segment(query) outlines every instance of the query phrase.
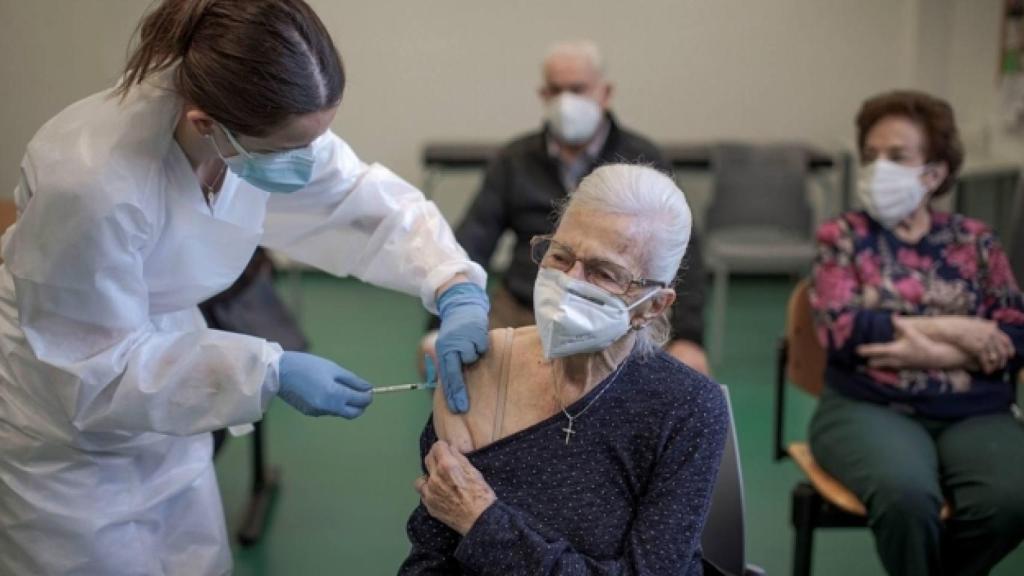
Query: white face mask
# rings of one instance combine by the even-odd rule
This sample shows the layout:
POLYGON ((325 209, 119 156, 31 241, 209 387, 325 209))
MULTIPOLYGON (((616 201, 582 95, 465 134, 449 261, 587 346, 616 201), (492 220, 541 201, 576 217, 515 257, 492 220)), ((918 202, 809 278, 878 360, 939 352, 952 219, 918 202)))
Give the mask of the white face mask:
POLYGON ((920 206, 928 191, 921 178, 925 168, 904 166, 884 159, 879 159, 862 168, 857 187, 858 196, 867 211, 874 219, 887 228, 892 228, 908 217, 920 206))
POLYGON ((592 284, 574 279, 560 271, 542 268, 539 272, 534 290, 535 317, 545 357, 550 359, 603 350, 626 333, 630 327, 630 310, 657 294, 659 290, 654 290, 629 306, 620 298, 592 284))
POLYGON ((546 107, 545 117, 555 136, 564 143, 572 145, 579 145, 585 143, 594 135, 604 116, 601 106, 595 101, 587 97, 568 92, 564 92, 549 101, 546 107))

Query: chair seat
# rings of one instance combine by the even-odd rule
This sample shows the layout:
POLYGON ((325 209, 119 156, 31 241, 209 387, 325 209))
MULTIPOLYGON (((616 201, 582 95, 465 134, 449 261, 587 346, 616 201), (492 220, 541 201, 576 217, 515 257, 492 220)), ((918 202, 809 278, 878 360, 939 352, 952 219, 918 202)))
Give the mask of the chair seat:
POLYGON ((824 498, 844 511, 859 516, 866 516, 866 508, 853 493, 821 468, 816 462, 807 443, 792 443, 787 448, 787 452, 808 478, 812 484, 824 498))
POLYGON ((732 272, 758 273, 765 272, 785 273, 805 271, 813 261, 816 251, 815 244, 804 235, 773 227, 735 227, 713 231, 707 235, 705 257, 712 267, 718 262, 732 272))
MULTIPOLYGON (((811 483, 824 499, 841 509, 851 514, 859 516, 867 516, 866 508, 856 495, 824 470, 817 464, 807 443, 791 443, 787 448, 787 452, 808 478, 811 483)), ((940 513, 941 519, 946 520, 950 517, 951 510, 948 503, 944 503, 940 513)))

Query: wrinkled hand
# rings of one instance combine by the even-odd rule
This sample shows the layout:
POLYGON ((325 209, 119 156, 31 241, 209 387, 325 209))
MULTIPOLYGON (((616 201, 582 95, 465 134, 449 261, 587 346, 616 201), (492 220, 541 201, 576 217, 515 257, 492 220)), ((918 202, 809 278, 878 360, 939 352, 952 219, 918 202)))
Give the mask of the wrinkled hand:
POLYGON ((873 368, 886 369, 938 368, 955 367, 957 349, 953 346, 933 340, 899 316, 893 316, 894 339, 890 342, 860 345, 856 350, 858 354, 868 360, 868 365, 873 368))
POLYGON ((488 319, 489 303, 486 293, 478 285, 468 282, 461 282, 447 289, 438 300, 438 307, 441 323, 436 343, 436 356, 439 362, 439 374, 448 407, 453 413, 464 413, 470 408, 462 372, 464 364, 473 364, 488 349, 488 319))
POLYGON ((351 372, 324 358, 311 354, 287 351, 282 354, 279 364, 279 396, 290 405, 305 415, 312 416, 332 415, 350 419, 358 417, 372 401, 371 385, 351 372))
POLYGON ((496 501, 496 496, 479 471, 470 463, 466 457, 453 449, 445 441, 438 441, 433 445, 424 462, 428 473, 416 480, 415 487, 425 507, 430 515, 462 535, 469 531, 483 512, 496 501))
POLYGON ((1001 330, 996 322, 980 318, 964 318, 956 325, 956 330, 962 335, 959 341, 963 343, 965 350, 976 358, 982 370, 986 373, 991 373, 1003 369, 1008 361, 1015 355, 1015 350, 1012 342, 1008 335, 1001 330))

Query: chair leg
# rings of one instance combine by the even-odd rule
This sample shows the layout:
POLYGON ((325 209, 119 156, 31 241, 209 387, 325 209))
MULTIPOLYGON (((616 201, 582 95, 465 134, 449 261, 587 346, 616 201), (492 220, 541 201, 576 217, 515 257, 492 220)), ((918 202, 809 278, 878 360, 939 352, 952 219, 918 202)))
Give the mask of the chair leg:
POLYGON ((265 459, 263 429, 264 421, 255 422, 254 430, 252 434, 253 459, 251 492, 242 523, 237 535, 240 543, 246 547, 256 544, 261 538, 268 523, 272 505, 280 486, 281 473, 279 467, 267 465, 265 459))
POLYGON ((712 313, 713 317, 712 356, 712 363, 716 365, 720 363, 724 354, 724 336, 726 320, 726 303, 728 288, 728 270, 724 263, 716 262, 713 266, 713 296, 714 300, 712 313))
POLYGON ((802 483, 794 488, 792 498, 792 523, 795 531, 793 562, 793 576, 810 576, 812 568, 813 546, 813 532, 816 524, 815 511, 819 505, 817 492, 809 485, 802 483))
POLYGON ((795 526, 795 537, 793 567, 793 576, 811 576, 813 545, 813 527, 809 526, 795 526))
POLYGON ((774 403, 773 439, 774 461, 779 461, 787 456, 783 446, 783 432, 785 417, 786 367, 789 352, 787 340, 783 337, 779 339, 777 346, 774 403))

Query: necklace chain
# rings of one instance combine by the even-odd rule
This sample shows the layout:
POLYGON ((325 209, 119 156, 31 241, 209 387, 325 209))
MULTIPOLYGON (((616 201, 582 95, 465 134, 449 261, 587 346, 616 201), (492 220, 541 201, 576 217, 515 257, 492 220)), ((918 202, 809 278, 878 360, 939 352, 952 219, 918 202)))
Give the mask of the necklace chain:
POLYGON ((553 364, 552 367, 552 376, 556 394, 560 409, 569 421, 567 428, 562 428, 566 435, 565 442, 568 446, 572 435, 577 432, 573 429, 574 422, 592 407, 597 400, 615 383, 619 374, 622 370, 628 360, 627 358, 617 367, 610 380, 597 395, 588 402, 586 406, 575 415, 569 413, 561 397, 559 382, 553 364))
POLYGON ((226 173, 227 167, 226 163, 222 163, 222 167, 213 181, 213 183, 209 185, 201 181, 200 180, 201 187, 208 204, 210 204, 218 192, 215 188, 217 184, 223 177, 226 173))

